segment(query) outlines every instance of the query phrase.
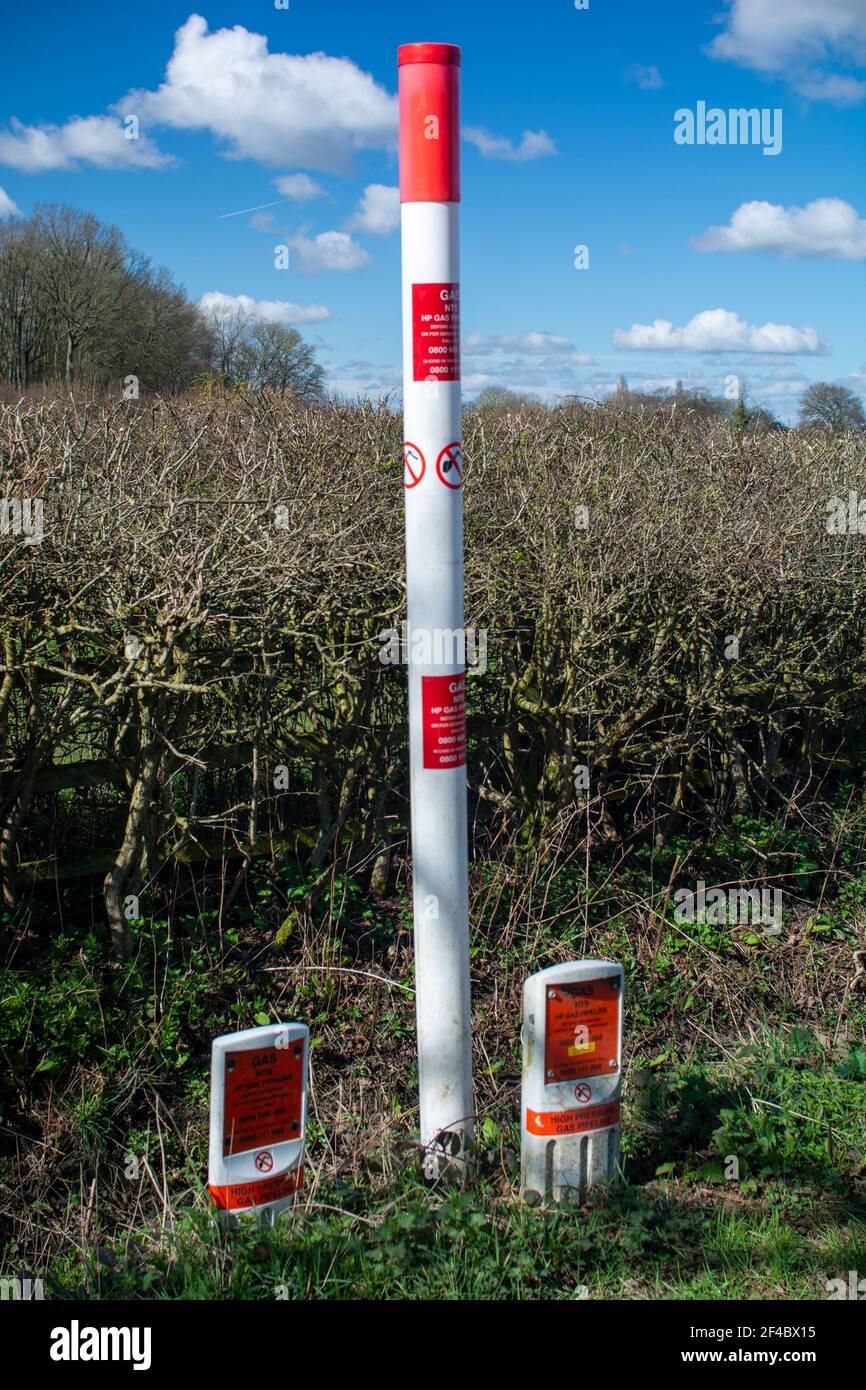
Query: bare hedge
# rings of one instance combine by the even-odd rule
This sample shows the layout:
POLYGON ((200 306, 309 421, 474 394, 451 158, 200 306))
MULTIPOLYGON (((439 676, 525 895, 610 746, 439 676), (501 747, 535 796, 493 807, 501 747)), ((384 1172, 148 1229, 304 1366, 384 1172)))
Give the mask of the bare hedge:
MULTIPOLYGON (((29 544, 7 504, 0 548, 2 877, 7 906, 14 911, 24 882, 87 872, 101 874, 108 921, 120 952, 127 938, 124 903, 174 860, 238 858, 300 849, 319 868, 347 861, 368 867, 373 891, 383 891, 392 850, 407 834, 405 672, 380 662, 380 632, 400 626, 404 611, 400 417, 385 406, 307 407, 279 399, 187 400, 115 405, 97 401, 25 401, 0 408, 2 497, 43 500, 43 537, 29 544)), ((861 772, 866 725, 866 541, 856 528, 827 530, 831 500, 866 496, 866 471, 856 435, 740 434, 726 422, 691 419, 677 408, 641 414, 577 407, 466 415, 466 626, 487 631, 487 669, 469 678, 470 791, 475 825, 511 820, 530 841, 563 812, 581 807, 596 833, 613 840, 639 823, 661 839, 683 824, 719 825, 732 812, 821 795, 861 772)))

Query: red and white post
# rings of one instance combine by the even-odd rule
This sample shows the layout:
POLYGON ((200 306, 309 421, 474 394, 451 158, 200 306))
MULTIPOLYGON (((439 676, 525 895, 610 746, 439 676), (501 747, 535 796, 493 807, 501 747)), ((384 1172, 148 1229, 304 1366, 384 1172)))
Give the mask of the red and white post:
POLYGON ((468 915, 465 684, 458 216, 459 212, 459 48, 446 43, 415 43, 399 48, 400 166, 403 314, 404 468, 406 537, 411 814, 421 1140, 427 1177, 437 1178, 449 1170, 466 1171, 473 1130, 468 915))

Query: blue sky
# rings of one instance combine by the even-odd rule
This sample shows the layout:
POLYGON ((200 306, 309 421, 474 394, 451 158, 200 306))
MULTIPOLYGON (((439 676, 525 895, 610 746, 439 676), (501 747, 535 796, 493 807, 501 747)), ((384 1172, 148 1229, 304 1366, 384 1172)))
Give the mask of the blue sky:
POLYGON ((571 392, 599 398, 624 374, 637 389, 677 381, 718 391, 732 375, 782 420, 796 420, 798 395, 811 380, 835 380, 866 394, 866 233, 862 137, 866 92, 866 3, 854 0, 670 0, 665 5, 613 0, 477 3, 328 0, 195 5, 153 2, 143 9, 121 10, 107 0, 73 6, 52 0, 7 18, 0 123, 0 212, 27 214, 38 200, 70 202, 118 225, 134 246, 166 266, 194 299, 245 296, 261 314, 294 324, 316 344, 332 387, 347 393, 399 391, 401 341, 395 147, 396 48, 402 42, 436 38, 463 48, 462 301, 465 393, 496 383, 554 398, 571 392), (699 101, 709 109, 754 108, 781 113, 781 150, 767 155, 760 144, 676 143, 677 111, 697 111, 699 101), (289 245, 289 269, 275 268, 277 245, 289 245), (577 245, 588 247, 589 269, 574 268, 577 245), (125 139, 124 120, 138 117, 138 140, 125 139))

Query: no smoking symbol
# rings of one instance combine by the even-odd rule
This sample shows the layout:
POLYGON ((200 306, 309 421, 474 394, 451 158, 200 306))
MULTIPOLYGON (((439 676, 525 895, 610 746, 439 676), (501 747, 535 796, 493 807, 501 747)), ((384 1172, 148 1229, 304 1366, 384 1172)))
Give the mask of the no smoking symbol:
POLYGON ((258 1170, 262 1172, 267 1172, 271 1170, 273 1166, 273 1157, 270 1151, 260 1151, 255 1158, 255 1165, 258 1170))
POLYGON ((590 1086, 584 1083, 580 1083, 575 1088, 575 1097, 579 1103, 584 1104, 588 1103, 592 1094, 590 1086))
POLYGON ((454 441, 443 448, 439 453, 436 464, 437 477, 449 488, 459 490, 462 485, 462 476, 463 464, 462 447, 458 441, 454 441))

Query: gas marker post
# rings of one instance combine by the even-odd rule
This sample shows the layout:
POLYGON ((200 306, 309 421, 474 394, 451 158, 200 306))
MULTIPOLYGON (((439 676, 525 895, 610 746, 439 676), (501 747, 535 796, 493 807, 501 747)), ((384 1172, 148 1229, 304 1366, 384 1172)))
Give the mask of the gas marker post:
POLYGON ((272 1222, 303 1186, 309 1030, 304 1024, 292 1023, 261 1026, 217 1037, 212 1043, 210 1127, 208 1185, 213 1202, 229 1221, 239 1213, 254 1210, 263 1220, 272 1222))
POLYGON ((584 1197, 589 1186, 607 1183, 615 1174, 621 1130, 621 1068, 624 972, 621 965, 607 961, 583 960, 550 967, 527 978, 524 984, 522 1040, 523 1054, 521 1101, 521 1191, 553 1196, 558 1203, 566 1192, 584 1197))
POLYGON ((410 631, 427 633, 425 661, 408 661, 413 897, 421 1138, 425 1176, 435 1179, 452 1170, 465 1177, 473 1134, 468 920, 464 608, 458 219, 459 215, 459 47, 441 43, 413 43, 399 48, 400 168, 403 316, 404 476, 406 543, 407 615, 410 631))

